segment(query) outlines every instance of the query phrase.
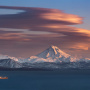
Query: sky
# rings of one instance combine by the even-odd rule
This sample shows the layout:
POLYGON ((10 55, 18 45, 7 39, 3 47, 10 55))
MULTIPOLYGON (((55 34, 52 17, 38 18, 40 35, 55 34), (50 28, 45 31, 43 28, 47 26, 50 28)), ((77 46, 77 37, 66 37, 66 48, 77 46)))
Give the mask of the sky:
POLYGON ((90 24, 89 26, 90 20, 90 9, 89 11, 90 5, 90 0, 0 0, 0 54, 11 55, 9 56, 20 57, 29 57, 33 55, 36 55, 41 52, 47 48, 51 45, 53 45, 57 46, 62 50, 67 53, 73 55, 71 56, 80 57, 90 58, 90 24))

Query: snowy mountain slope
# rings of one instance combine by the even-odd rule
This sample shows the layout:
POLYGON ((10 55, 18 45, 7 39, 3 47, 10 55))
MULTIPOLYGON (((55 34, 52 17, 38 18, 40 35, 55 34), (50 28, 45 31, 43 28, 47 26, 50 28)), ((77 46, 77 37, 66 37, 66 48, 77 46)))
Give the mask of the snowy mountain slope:
POLYGON ((0 67, 15 68, 19 68, 23 66, 18 62, 18 58, 7 56, 9 55, 0 55, 0 67))
POLYGON ((58 57, 60 58, 64 56, 66 58, 70 56, 71 55, 67 54, 61 50, 57 47, 52 45, 53 46, 51 46, 47 49, 41 53, 36 56, 40 57, 46 59, 46 58, 50 58, 54 59, 58 57))
POLYGON ((38 68, 53 69, 59 69, 74 68, 90 68, 90 60, 89 58, 85 58, 79 59, 74 58, 68 54, 67 54, 58 48, 59 47, 54 46, 50 46, 49 48, 39 54, 35 56, 31 56, 31 57, 25 59, 12 57, 5 55, 0 55, 0 67, 13 68, 38 68))
POLYGON ((20 63, 11 59, 1 59, 0 62, 0 67, 1 67, 14 68, 21 68, 22 66, 20 63))
POLYGON ((58 48, 59 47, 54 46, 50 46, 49 48, 39 54, 35 56, 31 56, 30 58, 26 58, 29 60, 26 60, 32 63, 36 63, 37 61, 37 63, 44 62, 56 62, 54 63, 61 62, 68 62, 73 61, 76 59, 72 57, 68 54, 67 54, 58 48))
POLYGON ((1 55, 0 53, 0 60, 5 59, 13 59, 14 61, 18 61, 18 58, 7 56, 9 55, 1 55))

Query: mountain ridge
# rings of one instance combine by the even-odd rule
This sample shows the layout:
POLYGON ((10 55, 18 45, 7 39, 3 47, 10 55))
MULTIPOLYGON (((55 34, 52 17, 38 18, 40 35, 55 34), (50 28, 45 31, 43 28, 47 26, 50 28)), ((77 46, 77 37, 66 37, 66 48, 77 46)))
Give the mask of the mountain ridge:
MULTIPOLYGON (((55 69, 59 68, 57 69, 68 68, 82 68, 82 67, 84 68, 85 67, 86 69, 85 64, 90 63, 90 59, 88 58, 77 59, 68 54, 64 52, 56 46, 51 45, 51 46, 39 54, 35 56, 31 56, 31 57, 25 59, 21 59, 13 57, 12 57, 5 55, 0 55, 0 67, 16 68, 44 68, 48 69, 50 68, 54 69, 57 68, 55 69)), ((88 65, 90 64, 86 65, 88 66, 89 69, 90 67, 88 65)))

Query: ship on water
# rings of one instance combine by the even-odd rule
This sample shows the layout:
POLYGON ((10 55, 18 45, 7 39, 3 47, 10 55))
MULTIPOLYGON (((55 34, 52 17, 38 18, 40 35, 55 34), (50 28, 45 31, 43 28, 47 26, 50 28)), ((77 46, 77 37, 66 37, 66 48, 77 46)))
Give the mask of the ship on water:
POLYGON ((8 79, 8 77, 4 77, 0 76, 0 79, 8 79))

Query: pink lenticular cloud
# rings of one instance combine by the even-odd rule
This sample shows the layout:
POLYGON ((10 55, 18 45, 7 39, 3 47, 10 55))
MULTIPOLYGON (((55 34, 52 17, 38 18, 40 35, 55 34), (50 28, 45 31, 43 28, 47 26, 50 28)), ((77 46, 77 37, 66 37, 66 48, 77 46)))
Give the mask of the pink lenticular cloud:
POLYGON ((0 15, 0 28, 7 28, 8 30, 6 31, 1 29, 0 32, 0 43, 2 43, 2 45, 0 45, 0 53, 8 54, 13 56, 20 57, 28 57, 32 55, 34 55, 42 51, 46 48, 53 44, 59 47, 66 52, 67 52, 73 55, 79 55, 79 53, 83 55, 85 58, 85 56, 89 57, 90 49, 90 30, 68 26, 69 25, 81 24, 83 19, 83 18, 77 15, 69 14, 65 13, 62 11, 57 9, 39 8, 21 7, 16 7, 0 6, 0 8, 12 9, 23 10, 23 12, 21 13, 10 15, 0 15), (12 28, 12 31, 8 29, 8 28, 12 28), (10 43, 10 47, 8 43, 10 43), (16 30, 16 31, 14 30, 15 28, 16 30), (31 32, 32 30, 33 32, 33 33, 31 32), (25 51, 25 53, 22 52, 25 51), (4 51, 7 50, 6 52, 4 51), (7 46, 5 45, 7 44, 7 46), (12 48, 11 46, 12 44, 12 48))
POLYGON ((17 14, 13 15, 3 15, 5 16, 1 15, 0 18, 0 27, 5 28, 25 28, 30 29, 34 27, 37 27, 48 24, 54 24, 65 25, 80 24, 82 23, 82 18, 76 15, 70 14, 68 14, 56 9, 52 9, 38 8, 27 8, 21 7, 23 8, 15 7, 4 7, 3 5, 3 8, 18 9, 24 9, 24 12, 22 13, 17 14))
POLYGON ((45 19, 55 21, 53 20, 57 21, 61 21, 66 22, 73 24, 81 24, 82 23, 81 19, 82 21, 82 18, 76 15, 70 14, 68 14, 56 9, 52 9, 48 11, 50 12, 46 13, 46 12, 40 15, 43 19, 45 19))

